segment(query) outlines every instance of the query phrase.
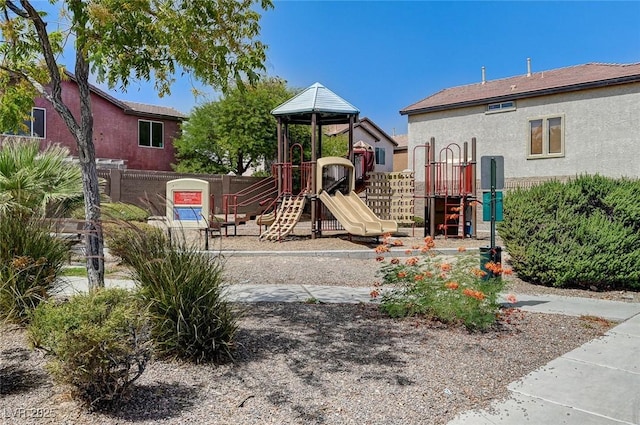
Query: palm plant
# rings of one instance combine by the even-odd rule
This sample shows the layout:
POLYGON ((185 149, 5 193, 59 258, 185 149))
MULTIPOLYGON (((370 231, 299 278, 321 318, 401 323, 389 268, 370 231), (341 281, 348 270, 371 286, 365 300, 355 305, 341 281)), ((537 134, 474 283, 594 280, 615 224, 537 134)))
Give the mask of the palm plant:
POLYGON ((74 200, 82 199, 82 176, 80 167, 67 160, 69 153, 67 149, 58 145, 49 145, 45 150, 40 151, 39 141, 33 139, 13 138, 7 138, 0 147, 0 216, 10 210, 17 211, 30 215, 35 214, 43 217, 48 210, 54 211, 74 200))

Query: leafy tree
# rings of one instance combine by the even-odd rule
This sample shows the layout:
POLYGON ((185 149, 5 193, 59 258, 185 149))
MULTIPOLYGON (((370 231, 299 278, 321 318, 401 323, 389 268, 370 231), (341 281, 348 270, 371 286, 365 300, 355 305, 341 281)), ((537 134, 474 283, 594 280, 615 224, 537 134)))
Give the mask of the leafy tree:
MULTIPOLYGON (((293 96, 295 91, 287 87, 285 81, 278 78, 266 78, 252 86, 236 86, 217 101, 206 103, 195 108, 189 119, 183 126, 182 136, 174 142, 178 159, 175 169, 180 172, 194 172, 226 174, 230 172, 241 175, 251 167, 272 161, 277 155, 277 121, 270 111, 293 96)), ((308 131, 297 129, 298 138, 308 138, 308 131)))
POLYGON ((93 141, 93 124, 89 80, 90 71, 94 72, 99 82, 105 82, 111 87, 126 89, 131 80, 154 80, 156 90, 162 95, 168 94, 176 71, 189 72, 204 82, 225 90, 231 81, 256 80, 258 71, 264 68, 265 46, 254 39, 259 33, 259 14, 254 7, 255 2, 264 10, 273 6, 270 0, 219 0, 214 2, 190 0, 49 0, 52 5, 61 4, 63 24, 56 25, 57 20, 38 10, 42 3, 28 0, 0 0, 0 32, 0 123, 5 131, 16 129, 24 119, 35 97, 42 96, 52 104, 76 140, 83 177, 83 189, 88 235, 86 245, 89 287, 93 289, 104 285, 103 241, 100 220, 100 199, 93 141), (73 114, 62 95, 63 68, 59 61, 68 41, 73 42, 74 73, 80 96, 80 115, 73 114))
POLYGON ((325 157, 331 156, 344 157, 348 156, 348 150, 349 144, 348 135, 342 134, 331 136, 323 135, 322 140, 322 156, 325 157))
POLYGON ((9 210, 17 212, 44 216, 47 208, 55 210, 66 201, 79 198, 82 194, 82 177, 80 168, 75 164, 66 161, 68 149, 57 145, 50 145, 41 153, 39 142, 35 140, 20 141, 16 139, 7 139, 0 148, 0 215, 9 210))

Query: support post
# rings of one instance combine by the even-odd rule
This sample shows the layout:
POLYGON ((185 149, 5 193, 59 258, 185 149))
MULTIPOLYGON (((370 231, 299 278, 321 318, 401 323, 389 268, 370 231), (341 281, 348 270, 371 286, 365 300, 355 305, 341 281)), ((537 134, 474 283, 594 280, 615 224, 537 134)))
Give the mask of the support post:
MULTIPOLYGON (((471 192, 473 197, 477 200, 477 183, 476 179, 477 173, 476 147, 476 139, 474 136, 471 140, 471 167, 472 177, 471 181, 472 183, 471 192)), ((472 224, 472 236, 475 240, 477 237, 477 203, 474 203, 472 210, 472 214, 471 218, 472 224)))
POLYGON ((436 203, 436 184, 435 180, 436 176, 435 149, 435 137, 431 137, 428 150, 430 167, 429 168, 430 175, 429 202, 429 206, 430 236, 435 237, 436 203))
POLYGON ((496 160, 492 156, 491 161, 491 180, 490 209, 491 219, 490 244, 492 249, 495 249, 495 245, 496 217, 496 160))
POLYGON ((277 149, 277 163, 276 176, 274 176, 277 180, 278 196, 282 195, 282 171, 283 155, 284 141, 282 129, 282 118, 278 116, 277 121, 277 138, 278 142, 277 149))
POLYGON ((320 230, 319 229, 321 225, 318 210, 317 196, 318 191, 316 175, 317 169, 317 145, 316 136, 317 114, 313 112, 311 119, 311 185, 313 196, 311 199, 311 207, 312 239, 315 239, 320 230))

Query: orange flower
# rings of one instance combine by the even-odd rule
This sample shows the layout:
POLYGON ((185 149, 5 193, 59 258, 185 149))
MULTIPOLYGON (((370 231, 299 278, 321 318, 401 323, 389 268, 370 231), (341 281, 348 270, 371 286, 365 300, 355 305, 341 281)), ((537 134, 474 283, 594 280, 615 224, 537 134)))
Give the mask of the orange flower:
POLYGON ((412 258, 408 258, 405 262, 407 265, 412 266, 416 265, 419 261, 420 260, 416 257, 410 257, 412 258))
POLYGON ((402 241, 398 240, 394 240, 393 243, 394 246, 402 246, 404 245, 402 241))
POLYGON ((383 256, 377 256, 376 259, 376 261, 380 262, 384 261, 385 257, 383 256))
POLYGON ((458 252, 465 252, 466 250, 466 248, 462 246, 461 246, 459 247, 458 248, 458 252))
POLYGON ((473 272, 471 273, 477 277, 482 277, 486 276, 486 272, 478 268, 474 268, 471 272, 473 272))
POLYGON ((452 268, 451 264, 447 263, 442 263, 440 266, 441 271, 446 272, 451 270, 452 268))
POLYGON ((511 275, 513 274, 513 270, 511 269, 503 269, 502 272, 503 275, 511 275))
POLYGON ((420 274, 419 274, 415 276, 414 279, 415 281, 419 281, 423 279, 424 277, 424 275, 420 274))
POLYGON ((505 298, 507 302, 511 304, 515 304, 517 301, 516 296, 513 294, 508 294, 505 298))
POLYGON ((455 282, 452 281, 445 284, 446 287, 452 290, 455 290, 459 288, 459 284, 456 282, 455 282))
POLYGON ((479 291, 473 290, 468 288, 464 290, 463 289, 463 294, 466 296, 480 300, 483 300, 486 296, 485 294, 479 291))
POLYGON ((433 276, 433 273, 432 273, 428 271, 424 273, 425 277, 430 278, 434 277, 433 276))
POLYGON ((390 262, 395 265, 399 264, 400 260, 397 258, 392 258, 390 262))
POLYGON ((406 251, 405 249, 405 254, 409 255, 412 254, 412 250, 411 249, 407 249, 406 251))
POLYGON ((424 238, 425 247, 426 247, 429 249, 433 248, 435 245, 435 243, 432 237, 430 236, 428 236, 424 238))
POLYGON ((380 294, 380 292, 376 289, 375 289, 370 292, 370 297, 374 299, 378 297, 380 294))
POLYGON ((401 271, 397 273, 397 277, 403 279, 401 278, 405 278, 407 276, 406 272, 401 271))
POLYGON ((380 245, 376 247, 375 250, 376 253, 380 253, 389 252, 389 248, 385 245, 380 245))

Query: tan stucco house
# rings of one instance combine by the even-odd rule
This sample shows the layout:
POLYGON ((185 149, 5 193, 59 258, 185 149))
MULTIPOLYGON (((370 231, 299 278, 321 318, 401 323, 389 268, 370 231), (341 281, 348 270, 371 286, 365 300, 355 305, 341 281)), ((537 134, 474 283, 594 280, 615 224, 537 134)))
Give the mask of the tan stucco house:
MULTIPOLYGON (((434 136, 436 143, 436 151, 451 142, 462 143, 475 137, 477 141, 477 161, 483 156, 500 155, 504 157, 504 175, 506 188, 551 178, 564 178, 584 174, 597 174, 614 177, 626 176, 640 179, 640 63, 619 64, 589 63, 564 68, 535 72, 530 72, 517 76, 444 89, 402 109, 400 113, 408 117, 408 166, 413 164, 412 152, 415 146, 425 144, 434 136)), ((416 183, 424 180, 424 158, 416 158, 416 183)))

